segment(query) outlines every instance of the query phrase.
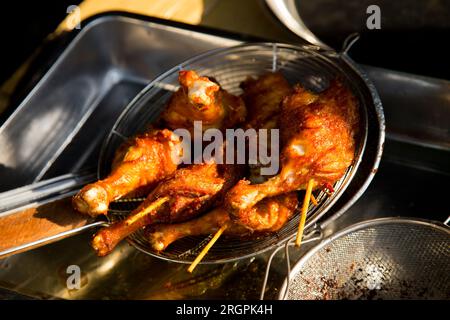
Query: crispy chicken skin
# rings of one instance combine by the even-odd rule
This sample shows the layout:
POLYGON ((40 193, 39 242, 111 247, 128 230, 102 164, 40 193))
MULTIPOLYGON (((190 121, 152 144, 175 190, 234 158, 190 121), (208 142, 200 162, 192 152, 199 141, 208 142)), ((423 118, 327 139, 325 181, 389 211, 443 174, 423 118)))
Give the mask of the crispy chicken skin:
POLYGON ((178 151, 177 147, 180 142, 179 137, 169 130, 165 129, 161 130, 154 130, 136 137, 130 140, 119 149, 113 162, 113 169, 111 173, 107 178, 85 186, 73 199, 73 206, 80 212, 95 216, 107 213, 110 202, 118 199, 143 186, 150 186, 171 174, 176 170, 177 165, 172 158, 178 151))
POLYGON ((222 165, 214 163, 207 164, 198 164, 179 169, 169 178, 162 181, 139 207, 131 213, 127 219, 115 223, 108 227, 101 229, 93 238, 92 245, 99 256, 103 256, 111 252, 114 247, 122 240, 132 233, 145 226, 156 223, 174 223, 188 220, 208 210, 216 204, 222 202, 225 192, 231 188, 243 175, 243 166, 237 165, 222 165), (141 212, 160 199, 169 196, 169 200, 145 216, 139 216, 141 212), (134 220, 131 224, 128 222, 130 218, 134 220))
POLYGON ((242 180, 228 192, 225 204, 229 213, 240 219, 239 212, 249 209, 266 197, 274 196, 295 190, 304 189, 310 179, 314 179, 314 188, 320 187, 325 184, 332 184, 340 178, 353 161, 355 150, 354 135, 357 127, 358 117, 356 100, 349 89, 336 79, 324 93, 314 94, 297 85, 294 92, 283 100, 279 122, 282 146, 281 155, 281 170, 279 174, 260 184, 251 184, 246 180, 242 180))
MULTIPOLYGON (((184 237, 194 235, 207 235, 215 232, 225 224, 229 224, 224 234, 232 236, 247 236, 251 234, 258 234, 277 231, 289 220, 296 208, 298 203, 296 192, 292 192, 265 199, 249 209, 240 211, 237 215, 239 219, 230 219, 230 215, 223 206, 218 207, 207 213, 197 218, 183 223, 173 224, 159 224, 148 228, 149 239, 154 251, 163 251, 173 242, 184 237)), ((276 128, 282 100, 293 90, 284 77, 279 73, 266 73, 255 79, 251 78, 242 83, 241 87, 244 91, 242 96, 249 111, 246 120, 246 127, 257 129, 264 128, 269 129, 276 128)), ((260 165, 252 165, 250 169, 250 180, 255 181, 263 181, 267 178, 260 176, 260 165)))
POLYGON ((193 121, 202 121, 202 129, 215 128, 222 129, 235 127, 239 123, 245 120, 246 112, 246 108, 241 98, 230 94, 226 91, 220 88, 220 86, 206 77, 200 77, 195 71, 190 70, 179 72, 179 80, 181 87, 174 93, 161 117, 166 126, 171 129, 184 128, 193 133, 193 121))
POLYGON ((298 207, 297 190, 304 189, 312 178, 314 183, 314 189, 335 183, 353 162, 359 117, 356 99, 347 87, 337 79, 331 82, 328 89, 318 94, 306 90, 297 84, 293 89, 281 73, 266 73, 256 78, 249 78, 242 83, 243 94, 239 98, 223 90, 213 78, 199 76, 195 71, 186 70, 179 73, 180 88, 172 95, 156 126, 168 128, 160 130, 153 127, 145 134, 131 139, 119 148, 113 161, 111 176, 85 187, 74 197, 73 204, 78 210, 91 215, 106 214, 110 202, 145 187, 150 193, 144 202, 126 218, 98 231, 90 243, 100 257, 110 253, 119 242, 134 232, 145 227, 154 251, 163 251, 173 242, 186 236, 212 234, 227 224, 225 235, 240 237, 275 232, 284 226, 298 207), (174 153, 179 155, 180 138, 171 131, 180 128, 187 129, 193 135, 194 121, 202 121, 202 129, 215 128, 222 130, 239 127, 246 129, 279 128, 281 143, 279 172, 272 176, 260 176, 261 164, 251 165, 244 180, 245 165, 208 163, 196 164, 178 168, 173 160, 174 153))
MULTIPOLYGON (((283 99, 292 92, 292 88, 283 75, 279 72, 267 72, 256 78, 247 78, 240 86, 243 90, 242 98, 245 102, 248 111, 248 115, 246 121, 246 127, 256 129, 268 129, 267 141, 264 141, 269 154, 271 154, 271 139, 272 141, 271 129, 277 129, 281 103, 283 99)), ((261 168, 265 166, 258 161, 258 164, 249 164, 250 173, 249 180, 253 183, 261 183, 267 178, 260 175, 261 168)))
POLYGON ((274 126, 273 121, 274 119, 275 121, 280 110, 279 106, 284 97, 290 94, 292 90, 292 88, 282 74, 278 72, 270 72, 262 75, 257 78, 249 78, 239 85, 244 90, 242 97, 245 103, 248 112, 247 123, 247 127, 252 128, 263 128, 274 126))
POLYGON ((173 224, 161 224, 153 226, 149 228, 148 236, 153 249, 156 251, 163 251, 172 243, 177 240, 187 236, 206 235, 216 232, 223 225, 228 224, 225 234, 231 236, 247 236, 253 234, 258 234, 277 231, 290 219, 298 204, 296 192, 289 193, 270 198, 266 198, 253 207, 241 213, 246 222, 245 224, 238 223, 240 221, 231 220, 229 214, 223 207, 219 207, 195 219, 183 223, 173 224))
MULTIPOLYGON (((74 208, 83 213, 95 216, 107 213, 110 202, 118 199, 124 196, 148 194, 157 183, 174 172, 177 167, 170 155, 175 152, 179 157, 177 148, 180 144, 180 139, 171 131, 167 129, 159 130, 152 126, 142 135, 130 139, 119 147, 113 160, 111 174, 105 179, 86 186, 73 198, 74 208)), ((183 128, 192 130, 194 121, 198 120, 203 121, 203 128, 214 128, 223 129, 231 127, 242 121, 247 113, 241 98, 232 95, 223 90, 215 83, 204 77, 200 77, 193 71, 180 71, 179 76, 181 87, 171 98, 159 122, 172 129, 183 128)))

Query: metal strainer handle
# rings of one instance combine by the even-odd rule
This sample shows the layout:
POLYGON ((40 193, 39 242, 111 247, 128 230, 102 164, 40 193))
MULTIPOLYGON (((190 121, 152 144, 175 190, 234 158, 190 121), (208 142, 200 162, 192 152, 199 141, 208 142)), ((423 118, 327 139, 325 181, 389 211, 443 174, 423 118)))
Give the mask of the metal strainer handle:
MULTIPOLYGON (((273 251, 269 257, 266 268, 262 287, 260 295, 260 300, 264 300, 265 293, 271 266, 273 259, 281 249, 285 249, 286 262, 287 274, 287 281, 289 284, 289 276, 291 272, 290 260, 289 253, 289 247, 294 246, 295 244, 296 235, 291 236, 287 241, 280 245, 275 249, 273 251)), ((304 235, 302 242, 302 244, 310 243, 311 242, 320 240, 324 237, 321 229, 319 225, 315 225, 310 232, 304 235)), ((284 296, 288 293, 287 288, 282 296, 284 296)))

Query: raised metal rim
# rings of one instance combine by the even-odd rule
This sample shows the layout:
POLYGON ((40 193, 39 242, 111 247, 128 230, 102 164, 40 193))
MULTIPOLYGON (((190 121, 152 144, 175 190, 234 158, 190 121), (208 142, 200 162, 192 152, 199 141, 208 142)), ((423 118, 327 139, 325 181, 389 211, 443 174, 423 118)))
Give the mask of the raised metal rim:
MULTIPOLYGON (((293 279, 294 275, 298 273, 312 256, 332 242, 353 232, 379 225, 394 224, 406 224, 427 226, 446 233, 450 236, 450 227, 447 226, 438 221, 404 217, 386 217, 382 218, 372 219, 360 222, 347 227, 324 239, 318 244, 307 252, 295 265, 291 270, 290 279, 293 279)), ((285 295, 287 284, 287 279, 285 279, 278 295, 278 300, 283 300, 287 300, 287 294, 285 295), (286 296, 286 299, 282 297, 286 296)))
POLYGON ((291 31, 299 36, 313 44, 318 45, 324 48, 330 49, 330 47, 321 41, 305 24, 298 13, 295 2, 292 0, 265 0, 266 4, 274 14, 280 21, 286 27, 291 31), (295 10, 291 9, 295 8, 295 10))
MULTIPOLYGON (((97 175, 100 180, 101 174, 100 170, 105 162, 105 156, 109 143, 117 128, 128 113, 151 89, 169 75, 186 66, 194 63, 200 61, 205 58, 228 51, 242 48, 260 46, 274 48, 287 48, 293 50, 301 50, 306 51, 310 54, 324 60, 345 74, 341 66, 332 61, 329 56, 340 59, 348 67, 354 72, 353 77, 360 78, 366 90, 370 93, 377 115, 379 121, 380 137, 378 141, 377 158, 375 161, 377 167, 381 156, 381 150, 380 146, 384 141, 384 118, 380 101, 377 93, 374 87, 357 67, 356 67, 351 59, 343 59, 346 55, 340 55, 334 51, 303 45, 298 46, 290 44, 266 42, 259 42, 255 43, 245 43, 234 46, 214 49, 195 56, 175 66, 158 76, 139 92, 136 96, 125 108, 117 119, 109 134, 104 141, 100 153, 97 171, 97 175)), ((368 111, 364 107, 364 135, 361 139, 357 160, 342 182, 339 192, 324 208, 320 213, 312 216, 307 221, 305 228, 305 232, 329 211, 351 183, 353 178, 357 172, 365 152, 368 134, 368 111)), ((267 247, 239 257, 210 261, 202 261, 201 264, 216 264, 236 261, 255 256, 270 250, 283 244, 291 238, 292 235, 280 241, 267 247)), ((190 263, 190 261, 173 258, 159 255, 148 250, 142 247, 130 238, 126 240, 137 249, 145 253, 163 260, 180 263, 190 263)), ((374 170, 372 170, 365 183, 359 190, 346 209, 359 198, 367 187, 372 179, 374 174, 374 170)))

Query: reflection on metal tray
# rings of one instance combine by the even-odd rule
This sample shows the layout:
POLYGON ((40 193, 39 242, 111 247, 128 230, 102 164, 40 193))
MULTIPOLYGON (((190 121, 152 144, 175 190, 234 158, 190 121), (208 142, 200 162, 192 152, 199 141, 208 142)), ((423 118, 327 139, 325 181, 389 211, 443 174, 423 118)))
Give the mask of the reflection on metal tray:
POLYGON ((99 156, 97 148, 123 108, 149 81, 162 72, 193 55, 218 47, 237 44, 237 41, 205 35, 197 36, 196 33, 157 24, 142 24, 137 20, 121 18, 102 18, 91 23, 81 31, 48 72, 0 129, 0 144, 2 148, 0 155, 0 192, 25 185, 49 176, 77 170, 99 156))
MULTIPOLYGON (((32 126, 42 126, 37 115, 52 106, 56 117, 65 114, 67 108, 72 106, 71 116, 78 121, 66 122, 63 129, 48 133, 54 135, 48 146, 41 146, 39 140, 26 146, 41 155, 32 167, 20 142, 14 147, 15 153, 6 155, 15 161, 17 173, 16 185, 3 188, 8 189, 45 177, 49 177, 96 165, 99 144, 117 114, 142 87, 150 79, 160 72, 199 52, 216 47, 238 44, 235 40, 123 17, 106 17, 95 20, 82 31, 52 69, 0 131, 1 140, 17 133, 25 143, 25 132, 20 132, 18 125, 32 126), (77 99, 69 101, 64 94, 55 95, 51 90, 52 86, 70 83, 80 83, 76 79, 87 80, 92 96, 79 96, 88 89, 67 87, 77 99), (35 102, 57 99, 45 107, 35 102), (28 118, 22 119, 28 113, 28 118)), ((28 252, 0 260, 0 286, 33 297, 78 299, 82 298, 179 299, 187 298, 206 299, 220 298, 231 299, 254 299, 259 297, 267 256, 263 255, 237 262, 214 266, 200 265, 193 276, 184 271, 186 266, 167 262, 144 255, 125 243, 121 244, 109 257, 97 258, 89 245, 90 234, 86 233, 28 252), (68 290, 66 284, 68 265, 79 265, 82 273, 81 290, 68 290)), ((450 178, 449 164, 450 154, 443 148, 428 148, 437 139, 431 138, 425 145, 409 138, 412 129, 420 131, 422 118, 416 118, 409 127, 409 113, 405 112, 401 125, 387 119, 390 132, 402 132, 404 139, 386 140, 385 157, 372 184, 362 197, 346 213, 326 226, 325 234, 330 234, 354 222, 381 216, 405 215, 444 221, 449 208, 443 201, 450 178)), ((371 73, 372 68, 367 67, 368 73, 381 78, 373 78, 382 96, 387 115, 400 115, 405 105, 410 105, 407 81, 402 81, 403 101, 388 89, 397 84, 394 72, 389 71, 393 76, 385 78, 383 70, 371 73)), ((281 254, 274 262, 266 296, 274 299, 286 273, 284 260, 281 254)), ((417 108, 431 108, 443 116, 449 105, 432 104, 436 96, 424 85, 413 88, 415 95, 429 95, 428 104, 417 108)), ((304 245, 302 251, 294 254, 291 260, 295 260, 309 247, 304 245)), ((1 171, 2 182, 5 177, 1 171)))

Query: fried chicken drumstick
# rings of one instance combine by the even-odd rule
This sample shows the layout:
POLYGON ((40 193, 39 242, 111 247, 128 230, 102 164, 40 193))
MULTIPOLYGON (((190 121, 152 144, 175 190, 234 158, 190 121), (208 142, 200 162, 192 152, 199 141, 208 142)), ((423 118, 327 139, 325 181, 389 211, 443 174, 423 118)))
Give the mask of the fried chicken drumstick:
MULTIPOLYGON (((130 139, 119 148, 114 159, 111 173, 107 178, 85 186, 73 199, 73 206, 80 212, 95 216, 107 213, 110 202, 118 199, 132 192, 140 189, 149 190, 157 183, 171 174, 176 170, 177 166, 172 159, 171 155, 178 155, 180 140, 172 131, 166 129, 160 130, 151 127, 147 133, 130 139)), ((222 129, 234 126, 244 119, 246 112, 242 99, 228 93, 206 77, 200 77, 193 71, 180 71, 179 75, 180 89, 174 93, 161 117, 161 122, 171 129, 184 128, 192 130, 194 121, 201 120, 206 124, 203 128, 215 128, 222 129)))
POLYGON ((194 71, 179 71, 179 81, 181 86, 173 95, 169 101, 166 109, 162 114, 162 121, 171 129, 184 128, 193 133, 193 121, 202 121, 202 129, 215 128, 220 129, 233 128, 235 125, 244 121, 246 114, 246 109, 242 99, 229 93, 207 77, 201 77, 194 71))
POLYGON ((332 184, 340 178, 353 161, 355 149, 354 135, 357 129, 358 116, 356 100, 348 89, 336 79, 324 93, 314 94, 297 85, 294 89, 294 93, 284 99, 281 106, 281 114, 278 120, 280 129, 282 147, 281 156, 281 170, 279 174, 260 184, 252 184, 247 180, 242 180, 230 190, 224 202, 228 212, 245 224, 245 217, 243 213, 263 199, 296 190, 304 189, 311 178, 314 182, 314 188, 320 187, 326 184, 332 184))
MULTIPOLYGON (((217 169, 222 167, 227 168, 228 176, 224 176, 229 180, 225 186, 224 190, 228 189, 234 184, 229 181, 237 182, 239 174, 235 174, 243 168, 232 168, 228 166, 218 166, 214 164, 193 166, 178 170, 173 177, 162 182, 154 192, 130 216, 126 221, 120 222, 102 230, 95 236, 93 244, 99 254, 105 254, 111 251, 116 244, 131 233, 146 225, 161 222, 175 222, 183 220, 183 217, 190 218, 201 211, 199 207, 208 202, 205 194, 214 194, 219 191, 215 188, 225 182, 221 181, 215 186, 210 177, 215 177, 217 169), (158 200, 168 195, 177 195, 177 198, 172 198, 172 204, 167 203, 153 213, 137 218, 158 200), (202 193, 191 191, 203 187, 202 193), (191 190, 189 196, 183 195, 187 190, 191 190), (168 216, 165 221, 161 218, 168 216), (130 219, 135 222, 129 224, 130 219)), ((198 76, 192 71, 181 71, 179 79, 182 87, 176 92, 170 101, 167 109, 163 114, 162 119, 170 123, 189 127, 189 120, 188 111, 198 112, 195 117, 203 120, 207 117, 221 119, 225 111, 234 115, 227 119, 226 125, 235 125, 244 114, 242 104, 236 101, 228 107, 219 107, 218 104, 221 99, 236 100, 236 97, 232 97, 207 78, 198 76), (190 99, 194 103, 194 107, 186 108, 186 99, 190 99), (207 104, 210 110, 203 114, 201 110, 207 104), (198 111, 195 106, 199 107, 198 111)), ((284 96, 292 89, 280 73, 268 73, 257 79, 249 79, 243 83, 244 93, 244 98, 253 109, 249 120, 255 126, 260 126, 279 110, 279 104, 284 96), (257 110, 259 104, 263 104, 263 110, 257 110)))
POLYGON ((209 163, 188 166, 177 170, 173 176, 162 181, 152 192, 143 203, 124 220, 115 223, 98 231, 91 244, 99 256, 103 256, 111 252, 118 243, 132 233, 145 226, 156 223, 174 223, 188 220, 208 210, 215 204, 221 202, 226 191, 230 189, 243 175, 243 166, 209 163))
MULTIPOLYGON (((297 204, 297 199, 294 192, 264 200, 241 214, 247 218, 244 225, 230 219, 229 214, 222 206, 196 219, 179 224, 163 224, 149 228, 155 230, 150 237, 155 250, 164 250, 171 242, 188 235, 202 235, 214 233, 223 225, 228 224, 225 234, 234 235, 246 235, 252 232, 266 232, 275 231, 282 227, 291 215, 297 204)), ((248 78, 240 85, 244 92, 242 96, 249 111, 245 127, 256 129, 264 128, 269 129, 276 127, 282 99, 293 90, 281 73, 268 72, 256 78, 248 78)), ((250 167, 250 180, 255 181, 263 181, 268 178, 260 175, 260 164, 250 167)))
POLYGON ((110 202, 118 199, 144 186, 150 186, 176 171, 177 166, 171 157, 177 152, 177 147, 180 143, 180 138, 168 129, 150 131, 131 139, 121 146, 117 152, 113 164, 113 168, 111 173, 107 178, 85 186, 73 197, 73 205, 79 212, 88 214, 94 216, 107 213, 110 202))
POLYGON ((290 219, 298 204, 297 196, 295 192, 264 199, 244 213, 247 218, 247 223, 244 225, 236 221, 231 220, 229 214, 223 207, 219 207, 195 219, 183 223, 173 224, 162 224, 151 227, 148 236, 153 249, 156 251, 163 251, 172 243, 177 240, 188 236, 207 235, 217 232, 223 225, 228 224, 228 228, 224 232, 225 235, 236 236, 247 236, 254 233, 258 234, 277 231, 290 219))
POLYGON ((268 72, 256 78, 248 78, 239 86, 244 90, 242 97, 248 110, 247 127, 256 129, 263 128, 272 128, 276 127, 278 115, 280 108, 280 104, 284 97, 285 97, 291 93, 292 89, 290 85, 281 73, 277 72, 268 72))
MULTIPOLYGON (((243 90, 242 98, 245 102, 248 111, 248 115, 246 121, 246 128, 261 129, 267 129, 267 140, 258 141, 263 143, 271 155, 271 139, 272 141, 271 129, 278 129, 278 121, 280 110, 280 105, 283 99, 292 92, 292 88, 288 82, 280 72, 267 72, 256 78, 247 78, 240 86, 243 90)), ((253 183, 260 183, 266 180, 267 177, 260 174, 261 170, 264 166, 259 160, 258 163, 249 165, 250 171, 250 181, 253 183)))

